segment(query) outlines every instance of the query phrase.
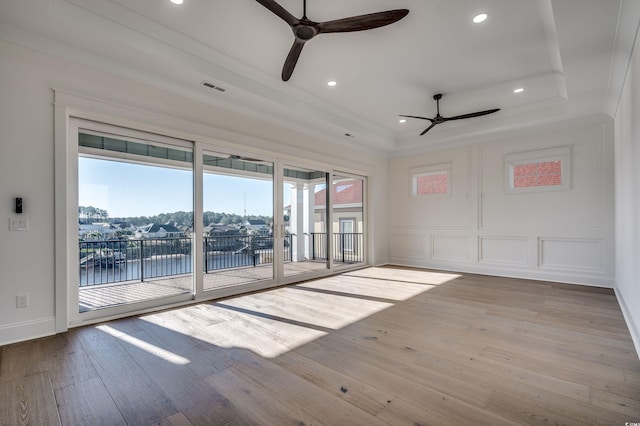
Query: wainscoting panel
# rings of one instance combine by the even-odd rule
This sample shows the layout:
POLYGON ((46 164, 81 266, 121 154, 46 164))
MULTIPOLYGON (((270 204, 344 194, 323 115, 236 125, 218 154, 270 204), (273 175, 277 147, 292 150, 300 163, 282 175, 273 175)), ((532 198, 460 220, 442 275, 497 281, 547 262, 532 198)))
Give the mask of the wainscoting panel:
POLYGON ((470 237, 465 235, 449 235, 431 234, 431 259, 441 261, 471 261, 471 250, 470 237))
POLYGON ((528 252, 527 248, 528 238, 524 237, 497 237, 483 236, 479 238, 479 262, 486 264, 512 266, 519 266, 526 267, 528 264, 528 252))
POLYGON ((424 259, 427 257, 426 246, 426 235, 424 231, 417 230, 413 232, 400 232, 392 234, 390 245, 392 252, 399 257, 410 259, 424 259))
POLYGON ((605 255, 603 248, 603 241, 599 239, 563 238, 545 238, 538 239, 539 264, 540 268, 567 271, 605 273, 604 261, 605 255))

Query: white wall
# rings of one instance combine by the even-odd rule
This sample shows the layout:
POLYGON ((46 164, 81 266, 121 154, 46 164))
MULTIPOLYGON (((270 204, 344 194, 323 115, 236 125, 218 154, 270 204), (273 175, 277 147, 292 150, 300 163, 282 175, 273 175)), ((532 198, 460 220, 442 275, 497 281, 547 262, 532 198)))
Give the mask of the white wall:
POLYGON ((51 334, 55 332, 54 266, 54 93, 52 89, 85 97, 87 105, 102 105, 115 119, 165 127, 182 135, 194 134, 225 146, 238 148, 246 152, 268 153, 290 159, 312 159, 348 172, 360 171, 371 175, 368 198, 371 205, 370 226, 377 236, 369 256, 372 263, 386 263, 386 237, 387 223, 386 205, 387 160, 380 156, 301 134, 103 72, 44 54, 0 40, 0 325, 0 344, 51 334), (21 216, 29 219, 29 232, 9 232, 9 219, 13 216, 13 198, 23 196, 25 211, 21 216), (17 294, 30 294, 30 307, 16 309, 17 294))
POLYGON ((640 355, 640 166, 640 54, 638 50, 639 36, 636 32, 636 42, 615 119, 616 205, 616 292, 628 324, 638 352, 640 355))
POLYGON ((390 261, 397 264, 611 287, 614 282, 613 122, 605 116, 548 127, 530 129, 527 133, 504 135, 497 139, 476 144, 437 150, 422 154, 395 158, 390 161, 390 205, 395 206, 390 213, 390 261), (505 155, 527 151, 570 146, 572 151, 571 187, 567 190, 547 192, 509 193, 505 186, 505 155), (410 169, 435 164, 451 164, 451 196, 442 198, 415 198, 410 195, 410 169))
POLYGON ((54 244, 53 240, 54 208, 53 175, 54 171, 53 142, 53 94, 39 62, 25 51, 14 49, 0 41, 0 135, 0 344, 10 340, 20 339, 23 332, 29 338, 33 333, 52 332, 54 311, 54 244), (29 232, 8 232, 9 217, 13 217, 13 199, 18 196, 23 198, 24 212, 21 216, 29 219, 29 232), (16 294, 30 294, 30 304, 28 308, 16 309, 16 294))

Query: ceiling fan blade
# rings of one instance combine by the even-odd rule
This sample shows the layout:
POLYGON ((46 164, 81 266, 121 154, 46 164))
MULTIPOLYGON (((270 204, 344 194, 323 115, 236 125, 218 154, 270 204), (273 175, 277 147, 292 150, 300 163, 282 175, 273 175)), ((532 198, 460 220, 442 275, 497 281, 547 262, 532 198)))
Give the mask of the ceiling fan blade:
POLYGON ((282 72, 282 80, 287 81, 289 80, 293 72, 303 47, 306 42, 295 37, 294 42, 291 48, 289 53, 285 61, 282 72))
POLYGON ((433 122, 435 123, 433 123, 421 133, 420 132, 420 136, 424 135, 426 133, 436 125, 437 123, 433 122))
POLYGON ((271 0, 255 0, 276 15, 282 19, 291 26, 299 24, 299 20, 276 2, 277 1, 271 0))
POLYGON ((443 117, 443 120, 446 121, 454 120, 471 118, 485 115, 489 114, 494 113, 500 110, 499 107, 498 109, 494 109, 477 112, 450 117, 443 117))
POLYGON ((399 9, 362 15, 330 21, 322 22, 317 25, 318 33, 352 32, 372 29, 388 25, 402 19, 410 12, 406 9, 399 9))
POLYGON ((417 116, 407 115, 398 115, 401 117, 413 118, 418 119, 427 120, 432 122, 435 121, 431 118, 417 116))

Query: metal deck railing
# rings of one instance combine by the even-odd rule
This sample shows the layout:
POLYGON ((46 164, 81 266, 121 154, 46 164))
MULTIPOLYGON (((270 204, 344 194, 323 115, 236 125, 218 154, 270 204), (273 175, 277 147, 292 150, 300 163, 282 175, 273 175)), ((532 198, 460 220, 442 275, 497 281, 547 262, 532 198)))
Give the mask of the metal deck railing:
MULTIPOLYGON (((168 277, 188 274, 192 273, 192 239, 188 237, 171 237, 165 238, 122 239, 116 240, 91 240, 79 241, 80 264, 79 287, 116 283, 128 281, 143 281, 153 278, 168 277)), ((220 235, 222 236, 205 237, 203 243, 204 273, 226 269, 252 267, 273 263, 273 237, 269 235, 220 235)), ((355 233, 334 234, 333 243, 334 262, 351 263, 363 262, 363 234, 355 233)), ((326 233, 311 233, 311 260, 327 260, 326 233)), ((290 262, 293 258, 292 253, 294 234, 289 234, 284 237, 284 262, 290 262)))

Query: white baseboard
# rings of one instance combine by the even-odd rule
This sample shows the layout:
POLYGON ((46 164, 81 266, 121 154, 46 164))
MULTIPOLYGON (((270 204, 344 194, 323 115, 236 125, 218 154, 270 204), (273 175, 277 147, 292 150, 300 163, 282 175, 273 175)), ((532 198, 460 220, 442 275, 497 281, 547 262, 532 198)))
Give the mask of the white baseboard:
POLYGON ((624 317, 632 338, 637 354, 640 360, 640 331, 638 327, 634 322, 626 303, 622 295, 617 289, 614 289, 618 301, 622 311, 624 317))
POLYGON ((505 277, 555 282, 609 288, 614 288, 614 282, 613 277, 577 271, 570 272, 566 271, 550 271, 527 268, 510 268, 502 266, 492 266, 490 267, 471 262, 462 262, 454 264, 441 262, 437 263, 399 257, 392 257, 388 263, 392 265, 414 267, 446 271, 467 273, 505 277))
POLYGON ((29 321, 4 325, 0 327, 0 346, 52 335, 56 334, 55 321, 55 317, 50 317, 29 321))

